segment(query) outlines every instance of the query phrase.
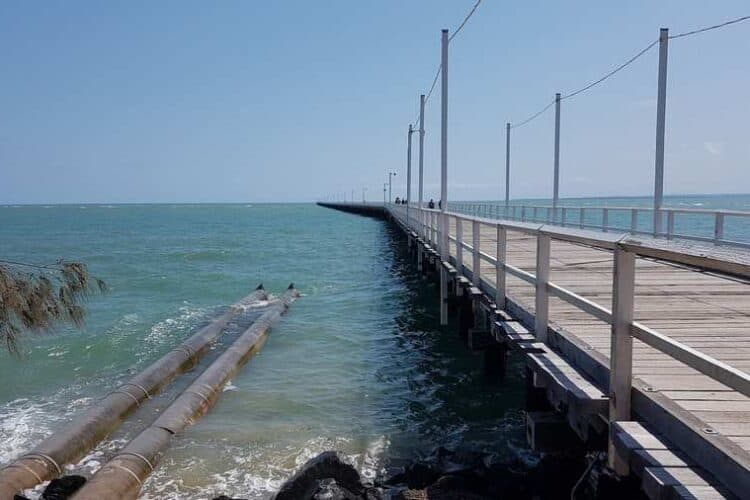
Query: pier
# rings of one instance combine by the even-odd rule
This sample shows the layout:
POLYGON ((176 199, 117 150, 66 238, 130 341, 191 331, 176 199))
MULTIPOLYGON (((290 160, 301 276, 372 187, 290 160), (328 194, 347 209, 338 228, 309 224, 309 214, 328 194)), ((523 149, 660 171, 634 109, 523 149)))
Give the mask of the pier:
POLYGON ((649 498, 746 498, 750 487, 750 356, 750 256, 736 246, 720 246, 695 241, 491 218, 394 204, 319 203, 326 207, 353 213, 379 214, 403 230, 418 267, 441 282, 441 321, 447 324, 449 310, 458 315, 459 333, 465 336, 468 347, 482 355, 488 372, 502 374, 506 356, 522 356, 527 366, 527 436, 532 446, 543 451, 564 443, 562 427, 571 430, 585 449, 607 451, 609 467, 620 477, 635 476, 649 498))

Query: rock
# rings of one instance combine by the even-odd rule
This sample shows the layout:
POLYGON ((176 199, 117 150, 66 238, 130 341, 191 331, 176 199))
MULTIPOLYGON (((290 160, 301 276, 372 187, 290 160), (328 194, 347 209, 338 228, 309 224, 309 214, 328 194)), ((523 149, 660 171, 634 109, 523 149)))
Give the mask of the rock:
POLYGON ((337 484, 335 480, 331 479, 326 479, 318 482, 318 488, 315 492, 312 497, 313 500, 361 500, 362 497, 353 493, 337 484))
POLYGON ((51 480, 41 496, 41 500, 67 500, 86 483, 86 478, 79 475, 70 475, 51 480))
POLYGON ((216 497, 212 500, 245 500, 247 499, 232 498, 225 495, 220 495, 222 496, 216 497))
POLYGON ((21 495, 15 494, 13 498, 13 500, 29 500, 28 498, 21 495))
POLYGON ((310 460, 282 486, 274 498, 278 500, 303 500, 312 499, 321 486, 321 480, 330 479, 334 480, 336 485, 354 495, 356 499, 364 498, 365 488, 362 484, 358 473, 355 468, 341 459, 336 451, 327 451, 310 460))
POLYGON ((420 462, 415 462, 406 466, 401 473, 397 473, 389 478, 386 483, 390 485, 404 484, 410 488, 416 490, 424 488, 437 480, 441 474, 440 470, 432 464, 420 462))

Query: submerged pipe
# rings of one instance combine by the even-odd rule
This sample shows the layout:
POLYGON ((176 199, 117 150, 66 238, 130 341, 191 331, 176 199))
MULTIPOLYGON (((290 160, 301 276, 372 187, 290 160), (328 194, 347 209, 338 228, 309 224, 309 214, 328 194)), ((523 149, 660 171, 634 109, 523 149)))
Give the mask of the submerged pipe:
POLYGON ((65 464, 77 461, 120 425, 124 417, 173 379, 178 374, 189 368, 218 336, 232 319, 243 311, 245 306, 258 301, 268 299, 261 283, 255 291, 232 306, 221 315, 134 377, 111 392, 85 413, 74 420, 67 429, 56 432, 36 446, 32 451, 18 458, 0 471, 0 499, 12 498, 15 494, 61 475, 65 464))
POLYGON ((286 293, 264 313, 171 404, 151 425, 132 440, 108 462, 73 496, 73 500, 134 499, 138 496, 144 481, 154 470, 174 435, 193 423, 210 409, 219 397, 225 384, 248 360, 262 348, 274 323, 285 313, 289 306, 300 294, 291 284, 286 293))

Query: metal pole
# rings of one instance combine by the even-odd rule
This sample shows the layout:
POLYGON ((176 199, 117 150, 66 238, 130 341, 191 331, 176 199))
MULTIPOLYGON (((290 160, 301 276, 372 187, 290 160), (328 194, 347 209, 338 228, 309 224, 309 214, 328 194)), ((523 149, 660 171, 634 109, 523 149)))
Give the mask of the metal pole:
POLYGON ((388 202, 392 204, 392 172, 389 172, 388 177, 388 202))
POLYGON ((667 69, 668 49, 668 28, 661 28, 659 40, 659 57, 658 80, 656 131, 655 176, 654 207, 654 222, 653 227, 655 236, 661 233, 662 222, 661 211, 663 204, 663 187, 664 165, 665 139, 665 120, 666 98, 667 69))
POLYGON ((505 197, 506 217, 507 215, 507 209, 509 205, 510 193, 510 131, 511 127, 510 123, 506 123, 506 158, 505 187, 505 197))
POLYGON ((420 220, 421 222, 425 214, 422 212, 423 204, 423 173, 424 151, 424 137, 425 135, 424 124, 425 96, 423 93, 420 97, 420 107, 419 130, 419 176, 418 180, 419 184, 418 189, 418 200, 420 212, 420 220))
POLYGON ((387 183, 384 183, 383 188, 383 193, 384 199, 383 203, 385 207, 386 204, 386 197, 387 183))
MULTIPOLYGON (((448 112, 448 48, 449 42, 447 29, 443 29, 441 33, 441 127, 441 219, 442 226, 441 229, 441 242, 440 247, 442 259, 445 261, 449 260, 448 236, 447 199, 447 148, 448 130, 447 126, 448 112)), ((441 265, 441 325, 447 325, 448 320, 447 303, 447 278, 445 270, 441 265)))
POLYGON ((407 226, 411 225, 410 224, 410 209, 409 204, 411 201, 411 165, 412 143, 412 138, 413 128, 410 123, 408 130, 408 137, 407 144, 408 142, 407 153, 407 187, 406 198, 407 202, 406 209, 407 226))
POLYGON ((559 199, 559 166, 560 144, 560 106, 561 94, 557 93, 555 96, 555 123, 554 158, 554 175, 553 198, 553 212, 552 217, 554 222, 559 199))

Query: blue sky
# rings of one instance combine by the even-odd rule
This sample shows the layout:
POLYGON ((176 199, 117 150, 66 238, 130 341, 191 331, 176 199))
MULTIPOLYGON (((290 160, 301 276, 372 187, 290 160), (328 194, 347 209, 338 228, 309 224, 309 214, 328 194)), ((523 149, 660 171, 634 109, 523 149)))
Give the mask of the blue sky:
MULTIPOLYGON (((380 200, 388 168, 398 171, 394 195, 404 193, 407 125, 416 113, 419 92, 427 91, 439 61, 440 28, 456 28, 475 0, 353 1, 247 1, 215 2, 173 1, 88 2, 84 1, 7 1, 0 3, 0 117, 0 203, 307 201, 337 190, 380 200)), ((449 171, 450 199, 489 199, 503 196, 504 122, 522 120, 551 100, 557 91, 567 93, 601 76, 657 38, 661 25, 677 33, 750 13, 747 1, 509 2, 486 0, 451 46, 449 171)), ((665 192, 670 193, 750 192, 749 87, 750 22, 670 42, 665 192)), ((566 102, 562 106, 561 197, 652 193, 657 54, 654 49, 608 82, 566 102)), ((513 133, 513 198, 551 196, 553 113, 549 112, 513 133)), ((439 87, 428 106, 425 163, 426 197, 439 191, 439 87)))

